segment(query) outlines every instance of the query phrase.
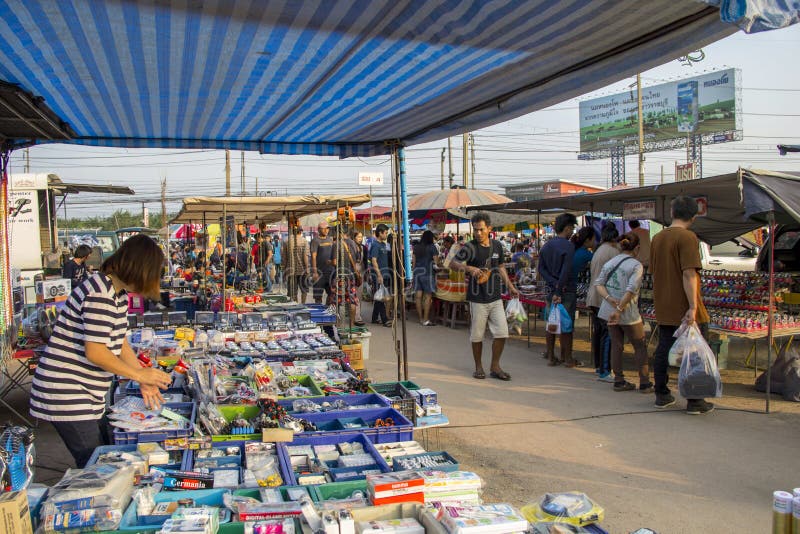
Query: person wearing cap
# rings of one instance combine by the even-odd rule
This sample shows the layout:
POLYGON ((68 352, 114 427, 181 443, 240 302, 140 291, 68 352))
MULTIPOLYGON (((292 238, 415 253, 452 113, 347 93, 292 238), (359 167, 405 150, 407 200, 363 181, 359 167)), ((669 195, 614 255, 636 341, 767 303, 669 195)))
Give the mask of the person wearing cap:
POLYGON ((331 296, 331 283, 334 267, 332 261, 332 257, 333 241, 329 235, 329 226, 327 221, 321 221, 318 226, 318 235, 312 240, 310 248, 311 252, 311 261, 312 279, 314 283, 313 296, 315 303, 322 304, 323 291, 328 301, 331 296))

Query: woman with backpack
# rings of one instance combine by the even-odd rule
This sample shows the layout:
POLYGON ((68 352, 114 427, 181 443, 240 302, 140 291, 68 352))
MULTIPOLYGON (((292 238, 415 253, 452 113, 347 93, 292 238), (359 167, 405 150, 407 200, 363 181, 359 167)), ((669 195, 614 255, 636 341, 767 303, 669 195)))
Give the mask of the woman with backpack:
POLYGON ((611 341, 611 365, 614 375, 614 391, 618 392, 636 390, 636 386, 624 379, 622 360, 625 336, 629 339, 634 348, 635 358, 639 376, 639 392, 644 393, 651 393, 654 385, 650 382, 648 360, 643 321, 638 308, 638 298, 644 271, 642 264, 636 259, 640 249, 639 237, 633 233, 623 234, 619 241, 621 253, 607 262, 594 283, 595 290, 602 299, 598 315, 602 320, 606 321, 611 341))

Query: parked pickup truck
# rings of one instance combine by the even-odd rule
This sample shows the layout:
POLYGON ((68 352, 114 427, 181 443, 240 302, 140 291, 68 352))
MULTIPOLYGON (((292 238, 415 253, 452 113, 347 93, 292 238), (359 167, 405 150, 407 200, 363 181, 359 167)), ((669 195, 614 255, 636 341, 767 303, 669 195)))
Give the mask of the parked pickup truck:
POLYGON ((733 240, 727 241, 721 244, 710 247, 704 242, 700 243, 701 260, 703 269, 712 270, 747 271, 754 271, 756 266, 758 251, 756 246, 748 240, 741 238, 736 238, 733 240))

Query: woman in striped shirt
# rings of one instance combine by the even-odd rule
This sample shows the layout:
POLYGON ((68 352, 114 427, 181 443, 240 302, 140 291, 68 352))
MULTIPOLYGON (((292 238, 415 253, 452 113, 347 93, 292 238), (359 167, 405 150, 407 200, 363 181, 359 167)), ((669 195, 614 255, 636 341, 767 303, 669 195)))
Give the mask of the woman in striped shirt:
POLYGON ((158 388, 164 389, 170 385, 170 375, 153 368, 143 368, 126 340, 127 320, 127 291, 158 299, 160 279, 165 257, 155 241, 142 234, 129 239, 110 257, 103 264, 100 270, 74 289, 60 313, 44 354, 40 360, 33 379, 30 400, 30 412, 32 416, 52 423, 80 468, 84 467, 95 447, 105 444, 101 424, 106 408, 106 399, 114 374, 139 382, 145 404, 154 409, 164 401, 158 388))

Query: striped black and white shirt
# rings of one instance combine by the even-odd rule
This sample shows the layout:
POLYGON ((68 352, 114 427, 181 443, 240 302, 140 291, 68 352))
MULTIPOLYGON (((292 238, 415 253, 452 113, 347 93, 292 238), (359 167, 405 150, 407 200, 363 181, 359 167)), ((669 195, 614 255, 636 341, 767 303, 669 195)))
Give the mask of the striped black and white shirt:
POLYGON ((60 313, 44 354, 40 359, 32 383, 30 399, 30 412, 33 417, 49 421, 73 421, 101 419, 105 409, 106 394, 110 387, 113 375, 90 362, 85 355, 85 342, 103 343, 116 356, 120 355, 127 329, 127 296, 125 292, 116 293, 109 277, 101 272, 93 275, 73 290, 60 313))

